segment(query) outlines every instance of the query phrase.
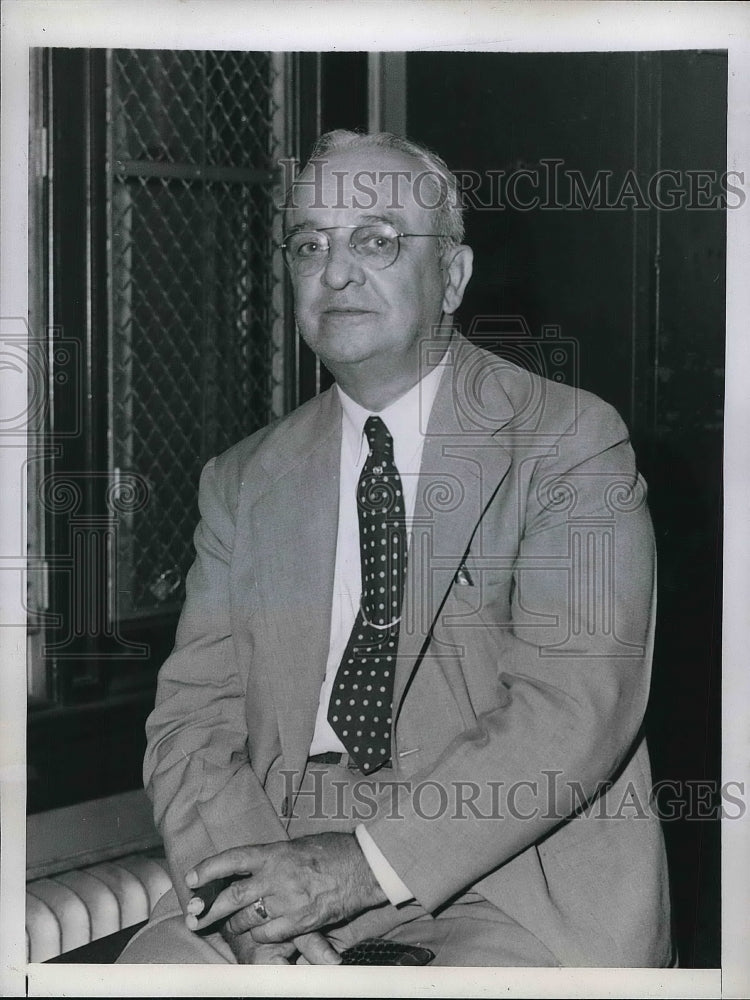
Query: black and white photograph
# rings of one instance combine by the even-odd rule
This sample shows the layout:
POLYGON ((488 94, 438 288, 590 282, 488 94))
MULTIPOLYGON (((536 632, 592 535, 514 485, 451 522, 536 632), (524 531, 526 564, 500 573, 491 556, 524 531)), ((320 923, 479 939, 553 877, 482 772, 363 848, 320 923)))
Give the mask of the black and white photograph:
POLYGON ((750 305, 750 5, 743 3, 236 2, 8 2, 3 6, 1 343, 2 589, 0 760, 2 991, 5 996, 744 996, 748 988, 748 686, 743 656, 748 615, 748 358, 744 318, 750 305))

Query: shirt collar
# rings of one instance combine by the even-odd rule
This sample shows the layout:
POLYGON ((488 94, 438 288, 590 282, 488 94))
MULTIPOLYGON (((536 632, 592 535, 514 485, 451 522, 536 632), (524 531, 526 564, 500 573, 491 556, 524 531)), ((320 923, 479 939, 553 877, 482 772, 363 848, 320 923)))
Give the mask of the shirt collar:
POLYGON ((394 440, 394 460, 397 467, 402 468, 408 463, 422 444, 440 380, 444 370, 443 364, 439 363, 409 390, 378 413, 365 409, 336 385, 343 411, 342 431, 344 456, 355 468, 361 464, 367 445, 364 433, 364 424, 370 415, 377 415, 384 421, 394 440))

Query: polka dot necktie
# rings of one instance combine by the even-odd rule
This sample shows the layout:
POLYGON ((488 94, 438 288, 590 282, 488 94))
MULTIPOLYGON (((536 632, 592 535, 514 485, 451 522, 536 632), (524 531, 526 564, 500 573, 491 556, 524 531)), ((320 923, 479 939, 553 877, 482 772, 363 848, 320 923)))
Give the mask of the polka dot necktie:
POLYGON ((350 755, 363 772, 371 774, 390 760, 392 698, 407 555, 404 499, 401 479, 393 459, 393 439, 384 422, 377 416, 367 418, 364 429, 370 449, 359 479, 357 490, 362 586, 359 611, 335 679, 327 719, 350 755))

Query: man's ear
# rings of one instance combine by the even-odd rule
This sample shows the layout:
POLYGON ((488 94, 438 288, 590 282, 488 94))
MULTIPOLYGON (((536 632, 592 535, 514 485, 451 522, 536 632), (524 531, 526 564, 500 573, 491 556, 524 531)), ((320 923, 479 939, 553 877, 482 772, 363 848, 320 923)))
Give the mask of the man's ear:
POLYGON ((473 270, 473 251, 469 246, 460 245, 456 247, 447 249, 444 253, 443 267, 445 272, 445 284, 442 310, 445 314, 452 315, 460 305, 467 285, 473 270))

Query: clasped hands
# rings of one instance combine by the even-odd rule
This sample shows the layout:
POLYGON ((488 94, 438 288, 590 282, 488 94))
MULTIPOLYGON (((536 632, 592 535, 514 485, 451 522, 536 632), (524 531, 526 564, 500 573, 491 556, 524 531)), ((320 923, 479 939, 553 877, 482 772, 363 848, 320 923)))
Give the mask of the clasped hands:
POLYGON ((232 848, 202 861, 186 874, 185 881, 189 889, 195 889, 215 879, 230 876, 242 876, 220 892, 207 914, 199 897, 193 897, 188 904, 186 923, 195 932, 219 921, 224 921, 222 932, 240 962, 287 961, 297 951, 309 964, 337 964, 341 959, 318 929, 352 918, 362 911, 387 901, 353 834, 323 833, 263 845, 232 848), (260 898, 263 902, 262 908, 253 906, 260 898), (267 918, 261 914, 264 906, 267 918))

